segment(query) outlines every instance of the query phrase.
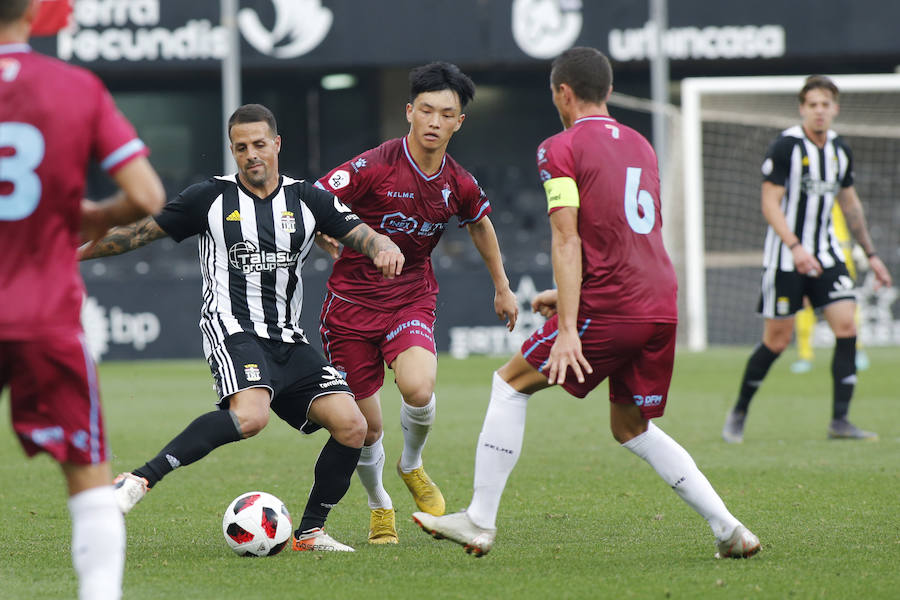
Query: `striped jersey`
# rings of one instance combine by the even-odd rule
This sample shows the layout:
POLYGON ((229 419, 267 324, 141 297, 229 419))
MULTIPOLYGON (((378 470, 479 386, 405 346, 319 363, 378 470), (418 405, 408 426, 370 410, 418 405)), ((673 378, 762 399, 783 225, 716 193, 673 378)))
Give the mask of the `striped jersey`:
MULTIPOLYGON (((803 245, 826 269, 845 261, 842 250, 833 228, 832 211, 839 191, 854 184, 852 153, 843 138, 832 130, 828 131, 826 144, 821 148, 807 138, 801 126, 797 125, 783 131, 769 148, 761 169, 764 180, 785 188, 781 208, 791 229, 803 245)), ((764 253, 764 268, 794 271, 792 254, 770 225, 766 235, 764 253)))
POLYGON ((263 338, 293 343, 308 343, 299 323, 303 297, 301 269, 313 245, 316 230, 340 239, 361 223, 360 219, 333 195, 314 187, 310 183, 281 176, 277 189, 266 198, 259 198, 240 183, 237 174, 216 177, 189 187, 167 204, 161 214, 155 217, 158 225, 177 242, 193 235, 199 235, 199 256, 203 281, 203 298, 200 323, 206 358, 229 335, 244 332, 263 338))

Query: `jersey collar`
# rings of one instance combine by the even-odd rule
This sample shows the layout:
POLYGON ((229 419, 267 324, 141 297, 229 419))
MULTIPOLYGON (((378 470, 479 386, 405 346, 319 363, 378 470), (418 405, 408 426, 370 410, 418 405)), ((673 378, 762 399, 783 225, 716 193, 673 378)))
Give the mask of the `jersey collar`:
POLYGON ((0 54, 30 52, 31 48, 29 44, 25 43, 11 43, 9 44, 0 44, 0 54))
POLYGON ((402 146, 407 159, 415 171, 426 181, 431 181, 440 176, 445 165, 446 161, 446 152, 442 159, 441 166, 437 172, 430 176, 426 175, 416 163, 409 151, 406 135, 402 139, 402 146))
POLYGON ((617 122, 613 118, 606 116, 602 116, 598 115, 596 116, 588 116, 580 118, 574 121, 572 125, 587 121, 602 121, 617 122))

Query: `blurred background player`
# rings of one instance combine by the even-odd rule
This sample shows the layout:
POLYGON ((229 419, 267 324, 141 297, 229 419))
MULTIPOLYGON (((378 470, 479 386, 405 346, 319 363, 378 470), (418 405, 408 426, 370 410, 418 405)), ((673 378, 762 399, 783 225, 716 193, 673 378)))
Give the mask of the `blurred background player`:
MULTIPOLYGON (((814 353, 812 341, 816 320, 816 315, 807 298, 804 298, 804 306, 795 316, 795 333, 798 359, 790 366, 791 372, 799 374, 808 372, 813 368, 814 353)), ((832 209, 832 222, 836 238, 839 242, 844 255, 844 261, 851 279, 857 282, 857 273, 856 262, 853 256, 855 247, 863 257, 861 249, 853 244, 848 228, 839 204, 835 203, 832 209)), ((855 363, 857 371, 862 371, 869 368, 870 362, 866 353, 862 348, 861 340, 857 339, 857 346, 855 363)), ((854 317, 857 331, 860 323, 860 307, 857 303, 854 317)))
POLYGON ((221 445, 254 436, 267 425, 271 411, 305 435, 324 427, 331 435, 317 458, 312 489, 293 541, 294 550, 354 551, 325 533, 323 527, 331 508, 339 502, 349 487, 367 427, 345 380, 308 342, 299 324, 303 298, 301 270, 318 230, 335 237, 373 263, 379 276, 391 278, 401 274, 404 256, 391 240, 373 231, 337 199, 308 183, 280 175, 278 157, 282 145, 273 113, 260 104, 240 106, 228 120, 228 133, 238 172, 192 185, 168 203, 158 217, 145 219, 132 226, 115 229, 82 257, 89 258, 123 253, 168 235, 178 242, 198 234, 204 298, 200 325, 206 354, 219 395, 218 409, 199 416, 143 466, 116 477, 116 496, 125 514, 170 471, 196 462, 221 445))
POLYGON ((758 539, 731 514, 686 450, 650 421, 664 413, 674 360, 677 317, 677 280, 663 244, 657 158, 651 146, 639 133, 609 117, 607 100, 612 89, 612 71, 607 57, 594 48, 577 47, 566 51, 553 62, 551 73, 552 98, 565 130, 541 143, 537 151, 537 167, 546 192, 552 236, 552 266, 558 289, 541 292, 531 304, 550 319, 523 344, 521 351, 494 374, 490 400, 476 450, 473 500, 465 511, 438 517, 419 511, 412 517, 427 533, 456 542, 479 557, 493 546, 501 494, 522 450, 528 396, 557 383, 580 399, 609 377, 610 423, 614 439, 650 464, 668 485, 710 524, 716 539, 719 557, 749 557, 761 549, 758 539))
POLYGON ((146 157, 147 150, 129 122, 119 113, 104 84, 89 72, 33 52, 27 42, 39 3, 28 0, 0 0, 0 307, 0 389, 10 386, 12 426, 28 456, 47 451, 60 465, 68 486, 68 506, 72 520, 72 555, 82 600, 120 598, 125 546, 125 527, 114 496, 95 365, 87 348, 79 319, 84 289, 77 265, 76 250, 81 241, 100 238, 110 226, 125 224, 162 208, 165 196, 161 182, 146 157), (116 197, 102 202, 82 201, 89 161, 96 160, 122 190, 116 197))
POLYGON ((320 330, 325 354, 338 370, 345 372, 369 425, 357 472, 368 494, 370 511, 369 543, 398 543, 393 503, 383 484, 383 423, 379 393, 384 377, 384 363, 391 369, 402 398, 400 419, 405 443, 396 469, 421 510, 437 515, 443 514, 446 505, 439 489, 423 468, 422 453, 435 417, 436 348, 433 333, 438 287, 430 257, 452 215, 466 228, 486 264, 495 288, 494 310, 512 331, 519 313, 516 298, 510 288, 493 225, 487 215, 491 212, 489 201, 474 178, 445 152, 452 136, 463 125, 465 107, 475 93, 474 82, 454 65, 437 61, 412 70, 406 116, 411 128, 406 136, 386 142, 337 167, 319 180, 320 187, 335 194, 374 229, 390 237, 406 256, 403 274, 388 281, 357 251, 345 248, 334 265, 322 310, 320 330))
POLYGON ((814 309, 820 309, 837 339, 831 367, 833 383, 833 408, 827 437, 834 439, 877 439, 877 434, 858 428, 848 420, 849 407, 856 381, 856 306, 854 285, 844 261, 844 252, 832 229, 832 206, 838 201, 849 230, 863 249, 876 280, 876 285, 891 286, 891 276, 877 254, 868 233, 862 207, 855 189, 852 154, 845 140, 830 128, 839 111, 839 89, 828 77, 810 76, 798 94, 801 124, 784 130, 771 145, 762 166, 761 208, 769 226, 766 234, 761 295, 758 310, 765 320, 762 340, 748 360, 736 404, 726 417, 721 436, 728 443, 742 443, 746 416, 751 401, 773 363, 789 344, 793 334, 795 313, 801 309, 805 297, 814 309))

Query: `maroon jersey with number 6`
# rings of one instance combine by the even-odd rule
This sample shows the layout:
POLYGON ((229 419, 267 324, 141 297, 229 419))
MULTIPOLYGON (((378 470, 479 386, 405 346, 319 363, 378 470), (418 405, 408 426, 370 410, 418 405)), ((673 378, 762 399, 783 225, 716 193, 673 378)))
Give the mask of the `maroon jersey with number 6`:
POLYGON ((575 182, 564 181, 560 189, 576 190, 580 201, 578 212, 578 228, 583 250, 583 275, 579 316, 618 322, 677 323, 677 282, 675 273, 662 241, 662 226, 657 158, 650 144, 639 133, 609 117, 591 116, 576 120, 571 127, 545 140, 538 148, 537 163, 542 182, 559 179, 575 182))

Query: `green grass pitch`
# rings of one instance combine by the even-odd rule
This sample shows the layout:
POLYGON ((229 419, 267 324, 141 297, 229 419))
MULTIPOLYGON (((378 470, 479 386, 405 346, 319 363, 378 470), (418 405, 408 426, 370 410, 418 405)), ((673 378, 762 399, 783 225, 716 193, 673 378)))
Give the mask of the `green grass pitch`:
MULTIPOLYGON (((298 519, 312 480, 312 466, 327 434, 302 437, 275 417, 258 437, 218 449, 203 460, 171 474, 127 517, 128 545, 124 586, 127 599, 348 598, 900 598, 900 350, 871 348, 872 368, 861 374, 850 416, 859 426, 880 432, 876 443, 826 440, 831 401, 830 352, 822 349, 811 374, 790 374, 791 351, 775 365, 755 401, 742 446, 725 445, 718 437, 725 414, 732 404, 749 348, 718 348, 702 354, 679 353, 666 416, 656 422, 688 450, 734 513, 761 538, 763 552, 749 560, 714 561, 714 539, 706 523, 683 503, 644 462, 617 445, 609 433, 605 384, 586 400, 573 399, 560 390, 547 390, 531 398, 523 453, 503 496, 496 546, 488 556, 477 560, 452 543, 430 539, 409 518, 415 507, 393 468, 400 451, 399 398, 388 373, 383 398, 387 450, 386 485, 395 502, 401 544, 390 547, 366 545, 368 511, 364 492, 355 477, 347 497, 333 510, 326 529, 337 539, 358 548, 355 554, 284 553, 269 559, 238 558, 227 548, 221 533, 222 511, 237 494, 259 488, 279 496, 298 519)), ((48 456, 27 461, 9 427, 8 397, 4 395, 0 441, 0 597, 14 599, 72 598, 77 594, 69 550, 70 526, 61 475, 48 456)), ((101 365, 105 413, 116 472, 139 466, 193 418, 214 405, 209 372, 203 361, 112 363, 101 365)), ((461 362, 444 356, 439 360, 437 421, 424 456, 427 470, 443 489, 449 510, 463 509, 470 498, 475 444, 487 403, 491 373, 503 360, 475 357, 461 362)))

